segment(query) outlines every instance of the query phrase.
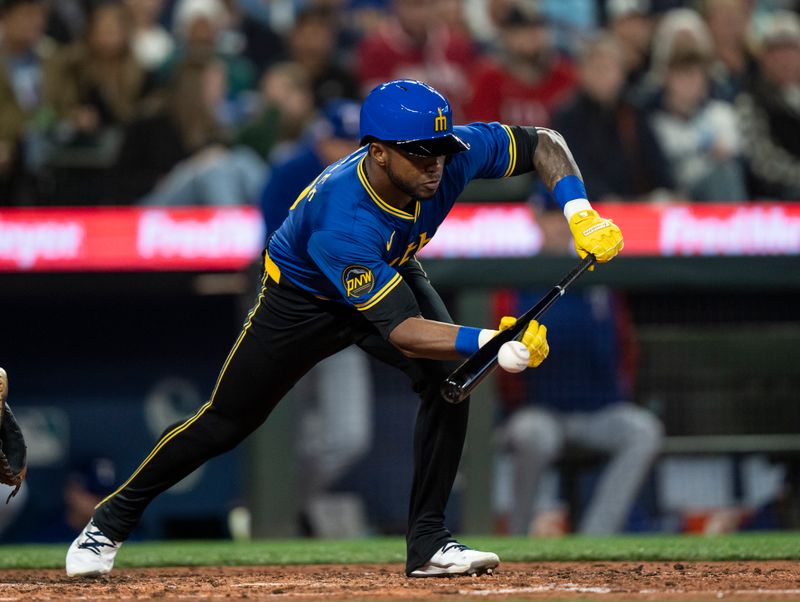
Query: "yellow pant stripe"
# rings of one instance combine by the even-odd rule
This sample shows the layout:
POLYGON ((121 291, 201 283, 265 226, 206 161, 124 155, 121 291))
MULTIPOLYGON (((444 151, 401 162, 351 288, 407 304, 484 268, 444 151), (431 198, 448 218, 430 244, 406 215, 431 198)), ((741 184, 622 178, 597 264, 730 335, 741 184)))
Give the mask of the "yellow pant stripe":
POLYGON ((162 447, 177 435, 193 424, 211 405, 211 400, 208 400, 194 416, 185 422, 179 425, 164 436, 136 470, 125 483, 95 506, 97 508, 115 496, 130 483, 149 462, 162 447))
POLYGON ((262 288, 255 306, 248 314, 245 326, 228 355, 218 377, 210 399, 189 419, 172 429, 161 438, 151 452, 129 478, 116 490, 105 498, 94 507, 97 508, 115 496, 131 483, 131 482, 152 459, 168 442, 188 428, 203 415, 208 408, 212 406, 214 400, 221 381, 234 355, 252 324, 252 319, 264 299, 267 273, 265 273, 262 283, 262 288))

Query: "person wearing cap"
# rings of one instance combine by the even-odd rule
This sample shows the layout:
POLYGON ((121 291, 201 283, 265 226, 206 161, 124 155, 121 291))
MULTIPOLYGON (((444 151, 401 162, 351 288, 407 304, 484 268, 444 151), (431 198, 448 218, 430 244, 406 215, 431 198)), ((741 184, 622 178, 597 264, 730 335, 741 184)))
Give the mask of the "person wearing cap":
POLYGON ((333 99, 324 104, 317 117, 307 128, 304 136, 295 143, 277 150, 270 158, 270 173, 261 192, 259 202, 265 224, 265 231, 268 236, 279 228, 288 214, 290 205, 305 186, 324 170, 327 166, 358 149, 360 104, 355 101, 344 99, 333 99))
MULTIPOLYGON (((333 495, 328 490, 369 448, 372 429, 371 415, 373 394, 369 363, 366 355, 354 345, 318 363, 298 384, 305 394, 299 400, 303 407, 299 420, 300 429, 297 439, 297 453, 303 478, 300 484, 300 500, 304 527, 311 535, 323 535, 334 532, 325 509, 335 504, 341 512, 343 503, 349 507, 351 516, 360 517, 360 505, 354 495, 333 495)), ((260 196, 260 204, 267 237, 277 230, 288 215, 290 206, 304 187, 329 165, 355 151, 358 147, 360 102, 336 98, 325 103, 301 140, 273 154, 268 177, 260 196)), ((349 536, 364 535, 366 524, 350 524, 349 536)))
POLYGON ((742 138, 748 142, 742 147, 749 174, 750 192, 755 199, 795 200, 800 197, 800 19, 797 14, 787 11, 776 11, 767 21, 759 41, 757 55, 760 69, 736 100, 736 107, 742 138))
MULTIPOLYGON (((428 244, 468 182, 476 178, 502 178, 536 170, 565 212, 579 256, 593 254, 600 263, 611 260, 623 247, 620 229, 591 209, 577 166, 561 136, 550 129, 487 122, 454 127, 451 106, 442 93, 416 80, 396 80, 379 85, 368 94, 360 111, 360 149, 325 168, 292 202, 288 217, 266 243, 264 283, 246 324, 224 364, 209 400, 189 419, 167 430, 133 475, 98 505, 93 517, 67 551, 66 572, 71 576, 108 574, 121 543, 129 537, 150 501, 209 459, 234 447, 260 425, 301 376, 323 359, 353 344, 407 374, 421 399, 414 434, 414 469, 407 529, 406 575, 413 577, 478 574, 493 570, 500 563, 496 553, 473 550, 455 540, 445 525, 445 510, 461 457, 467 426, 469 401, 451 404, 441 395, 440 383, 458 364, 497 334, 497 330, 455 325, 415 254, 428 244)), ((545 327, 532 320, 521 337, 534 368, 544 361, 549 350, 545 327)))

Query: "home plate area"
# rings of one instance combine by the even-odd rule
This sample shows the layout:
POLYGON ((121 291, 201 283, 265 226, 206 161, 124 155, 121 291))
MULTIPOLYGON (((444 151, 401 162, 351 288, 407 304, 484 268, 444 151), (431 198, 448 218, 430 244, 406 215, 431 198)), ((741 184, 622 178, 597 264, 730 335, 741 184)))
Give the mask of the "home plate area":
POLYGON ((617 600, 717 600, 727 598, 739 600, 800 599, 800 562, 749 561, 745 562, 654 562, 650 563, 598 562, 503 563, 495 574, 476 577, 411 579, 404 577, 401 565, 312 565, 233 567, 201 567, 118 569, 110 576, 93 579, 69 579, 59 570, 32 571, 12 570, 0 571, 0 600, 98 600, 195 599, 390 600, 505 599, 574 600, 578 599, 617 600))

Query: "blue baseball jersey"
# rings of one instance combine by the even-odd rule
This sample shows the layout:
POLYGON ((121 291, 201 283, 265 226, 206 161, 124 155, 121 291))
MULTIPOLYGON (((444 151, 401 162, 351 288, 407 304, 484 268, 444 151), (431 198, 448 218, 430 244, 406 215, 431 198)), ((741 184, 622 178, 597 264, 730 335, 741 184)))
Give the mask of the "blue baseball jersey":
MULTIPOLYGON (((365 171, 366 147, 329 166, 302 192, 292 206, 287 218, 269 241, 267 252, 267 268, 276 279, 285 278, 298 287, 318 297, 348 304, 364 313, 378 306, 403 284, 401 270, 433 237, 467 183, 476 178, 499 178, 517 173, 517 139, 510 127, 496 123, 478 123, 454 128, 454 133, 471 146, 469 150, 450 156, 444 168, 440 186, 432 199, 412 200, 406 211, 395 208, 382 200, 369 183, 365 171)), ((384 335, 391 325, 384 324, 384 335)))

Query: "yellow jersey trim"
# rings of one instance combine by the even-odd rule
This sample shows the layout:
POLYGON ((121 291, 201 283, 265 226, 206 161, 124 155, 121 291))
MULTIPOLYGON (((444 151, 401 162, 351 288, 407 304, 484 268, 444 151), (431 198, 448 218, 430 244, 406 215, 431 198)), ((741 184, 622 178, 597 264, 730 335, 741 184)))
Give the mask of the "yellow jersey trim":
POLYGON ((385 285, 369 300, 363 303, 354 305, 360 311, 364 311, 370 309, 386 297, 402 280, 401 275, 398 273, 385 285))
POLYGON ((99 507, 115 496, 128 486, 131 482, 162 448, 172 439, 187 429, 203 415, 212 405, 223 377, 232 359, 252 324, 253 317, 263 302, 265 295, 267 273, 262 280, 262 287, 257 302, 248 314, 245 326, 228 355, 218 377, 210 398, 193 416, 169 431, 160 439, 150 453, 133 473, 120 487, 97 504, 95 508, 99 507))
POLYGON ((290 207, 289 211, 293 211, 313 187, 321 176, 317 176, 296 198, 292 205, 290 207))
POLYGON ((366 154, 358 164, 357 171, 359 179, 370 197, 381 209, 390 214, 403 219, 410 220, 416 220, 419 213, 419 201, 416 202, 415 213, 413 215, 390 205, 381 199, 372 187, 366 176, 364 165, 366 154))
POLYGON ((508 177, 512 175, 515 169, 517 157, 516 140, 509 126, 505 125, 502 125, 509 137, 509 164, 507 169, 503 175, 503 177, 508 177))

